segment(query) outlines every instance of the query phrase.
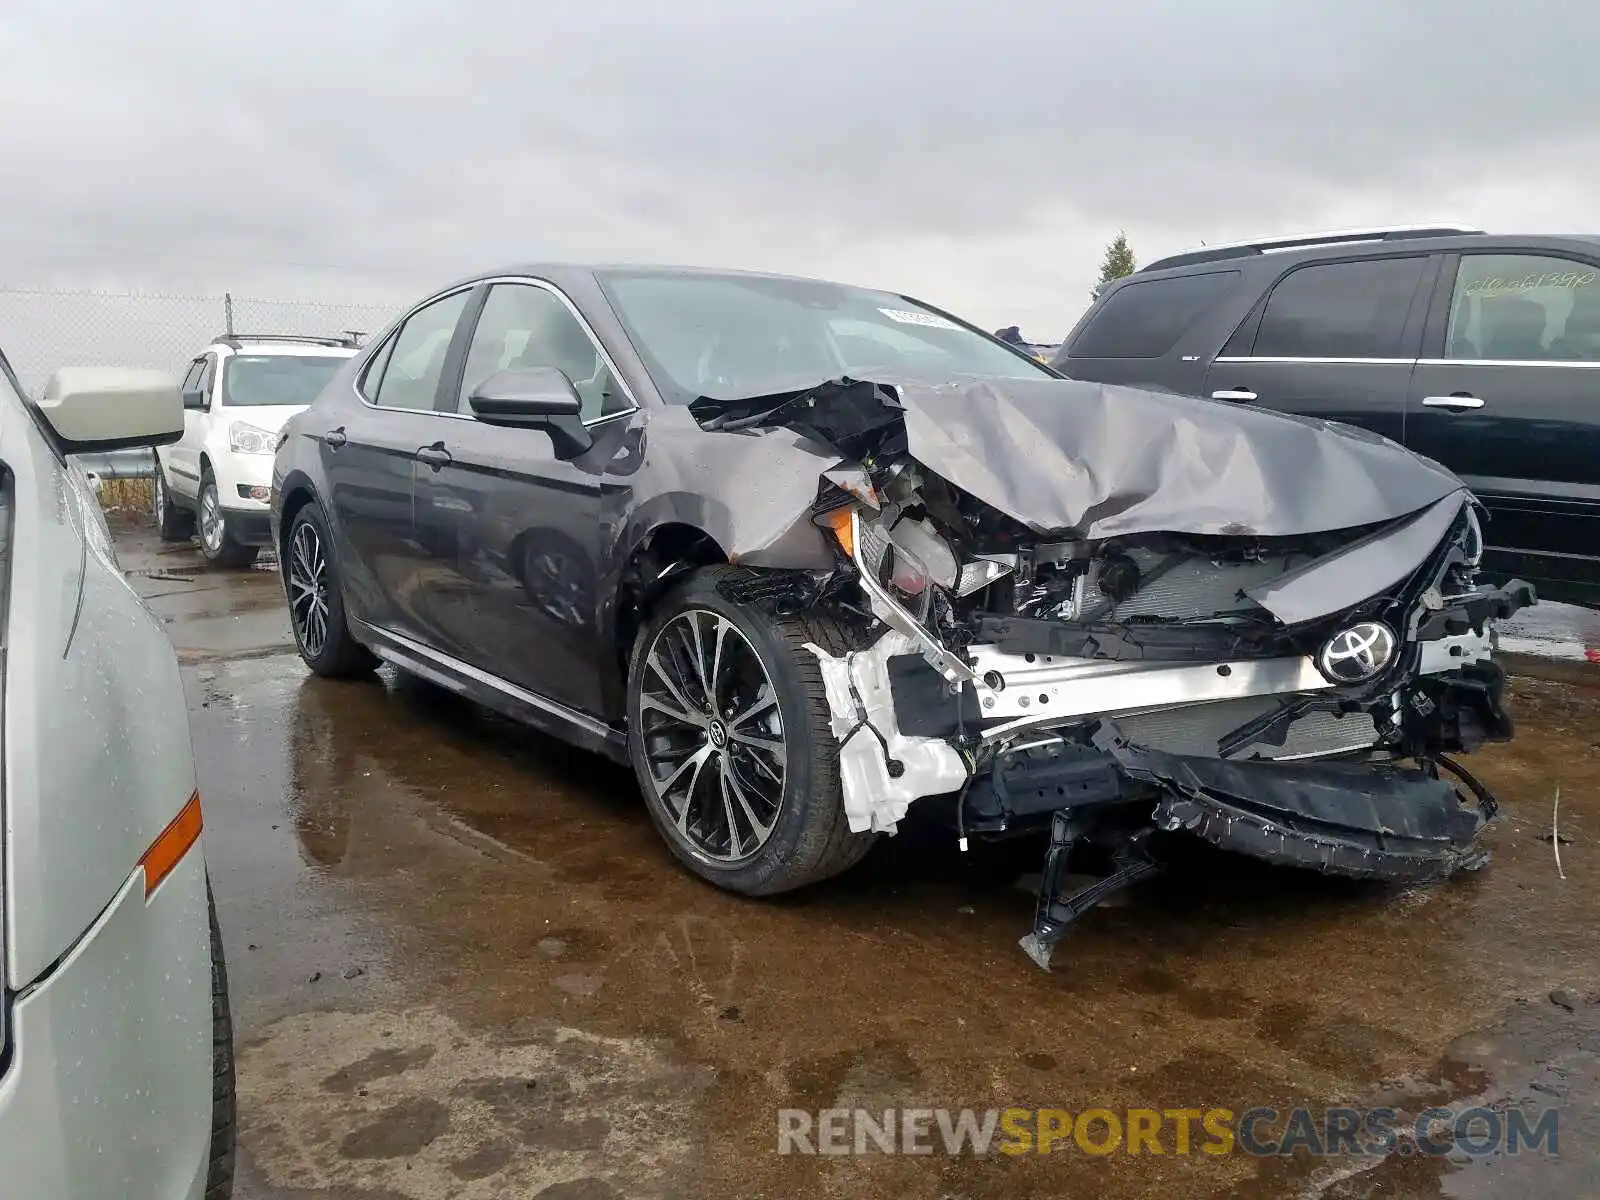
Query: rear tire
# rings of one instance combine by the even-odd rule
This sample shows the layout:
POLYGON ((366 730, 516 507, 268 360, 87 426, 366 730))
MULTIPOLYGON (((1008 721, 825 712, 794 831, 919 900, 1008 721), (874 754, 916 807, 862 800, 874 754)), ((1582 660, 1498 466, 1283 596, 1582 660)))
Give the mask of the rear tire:
POLYGON ((164 477, 164 470, 157 458, 153 478, 153 514, 160 538, 163 542, 177 543, 189 540, 194 535, 194 514, 179 507, 174 503, 164 477))
POLYGON ((230 1003, 224 950, 209 881, 207 891, 210 933, 212 986, 213 1108, 205 1200, 229 1200, 233 1192, 236 1157, 236 1080, 230 1003))
POLYGON ((819 613, 783 617, 723 596, 716 584, 744 573, 728 566, 699 570, 660 603, 640 628, 631 657, 627 689, 630 757, 651 817, 674 854, 693 872, 716 886, 748 895, 776 894, 817 882, 849 869, 869 851, 875 835, 851 832, 843 807, 838 752, 818 659, 805 646, 809 641, 838 654, 852 645, 845 630, 819 613), (703 649, 700 672, 667 679, 688 661, 696 640, 703 649), (711 704, 696 681, 710 679, 711 704))
POLYGON ((315 674, 326 677, 345 678, 370 672, 377 664, 377 658, 351 634, 343 603, 342 583, 324 515, 314 501, 298 509, 289 525, 279 566, 290 608, 291 625, 301 658, 315 674))
POLYGON ((260 547, 238 543, 229 530, 214 477, 208 468, 203 470, 197 504, 200 548, 203 556, 214 566, 232 569, 250 566, 258 556, 260 547))

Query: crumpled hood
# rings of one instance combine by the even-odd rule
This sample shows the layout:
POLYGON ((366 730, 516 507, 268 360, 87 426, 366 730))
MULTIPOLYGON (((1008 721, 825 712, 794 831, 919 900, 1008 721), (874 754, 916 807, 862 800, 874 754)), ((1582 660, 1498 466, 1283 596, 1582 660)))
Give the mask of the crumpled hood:
POLYGON ((1065 380, 980 380, 936 385, 882 378, 874 381, 893 387, 902 403, 910 456, 951 483, 1039 532, 1069 531, 1091 539, 1161 531, 1267 537, 1306 535, 1390 521, 1419 511, 1465 486, 1450 471, 1376 434, 1355 427, 1167 393, 1065 380))

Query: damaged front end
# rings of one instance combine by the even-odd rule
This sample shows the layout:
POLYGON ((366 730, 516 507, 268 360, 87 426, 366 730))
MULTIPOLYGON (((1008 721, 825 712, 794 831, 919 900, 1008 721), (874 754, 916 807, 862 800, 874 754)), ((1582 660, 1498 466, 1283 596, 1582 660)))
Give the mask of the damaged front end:
POLYGON ((1482 587, 1475 576, 1483 544, 1476 501, 1442 468, 1359 431, 1151 393, 1059 381, 955 386, 844 380, 782 396, 696 407, 703 427, 731 432, 787 427, 841 456, 824 476, 811 517, 837 544, 836 570, 812 576, 808 599, 854 616, 860 646, 838 656, 817 648, 839 748, 845 810, 853 830, 892 831, 915 801, 950 819, 960 841, 1051 831, 1035 926, 1021 944, 1043 966, 1071 920, 1115 889, 1158 870, 1155 841, 1180 830, 1234 852, 1341 875, 1397 881, 1440 877, 1483 861, 1474 839, 1496 808, 1491 795, 1448 756, 1511 736, 1500 669, 1491 661, 1492 623, 1535 601, 1528 584, 1482 587), (1084 892, 1064 893, 1069 857, 1093 846, 1112 872, 1084 892))

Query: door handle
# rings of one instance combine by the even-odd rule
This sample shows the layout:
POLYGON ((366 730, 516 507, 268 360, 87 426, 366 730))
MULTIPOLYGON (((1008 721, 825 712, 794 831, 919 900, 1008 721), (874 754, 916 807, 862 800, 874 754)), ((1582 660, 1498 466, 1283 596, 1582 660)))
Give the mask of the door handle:
POLYGON ((444 447, 441 441, 428 446, 420 448, 416 454, 416 459, 428 465, 435 473, 448 465, 453 461, 451 454, 444 447))
POLYGON ((1450 395, 1438 396, 1427 396, 1421 401, 1425 407, 1441 408, 1454 412, 1461 412, 1479 409, 1485 406, 1485 401, 1468 393, 1454 393, 1450 395))
POLYGON ((324 436, 324 442, 330 449, 337 449, 345 445, 348 439, 343 426, 327 432, 324 436))
POLYGON ((1216 390, 1212 394, 1212 398, 1218 400, 1247 403, 1255 401, 1259 398, 1255 391, 1241 388, 1216 390))

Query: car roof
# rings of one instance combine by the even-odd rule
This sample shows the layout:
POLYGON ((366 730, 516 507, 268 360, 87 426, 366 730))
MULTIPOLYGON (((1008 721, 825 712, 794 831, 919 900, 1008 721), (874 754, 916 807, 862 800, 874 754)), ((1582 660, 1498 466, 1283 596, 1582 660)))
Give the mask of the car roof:
POLYGON ((359 352, 360 346, 352 339, 347 337, 277 334, 226 334, 215 337, 206 349, 238 354, 349 357, 359 352))
POLYGON ((665 278, 741 278, 820 283, 899 295, 896 289, 846 283, 814 277, 716 267, 617 262, 558 262, 516 263, 498 270, 479 271, 454 281, 444 290, 492 278, 525 276, 543 279, 559 286, 576 280, 591 281, 608 274, 656 275, 665 278))
POLYGON ((1534 251, 1596 253, 1600 248, 1600 235, 1576 234, 1513 234, 1459 233, 1381 240, 1331 242, 1255 250, 1250 243, 1227 244, 1209 252, 1203 246, 1158 260, 1115 282, 1122 284, 1152 279, 1250 268, 1258 264, 1270 264, 1274 273, 1281 264, 1296 264, 1327 259, 1375 258, 1421 253, 1534 251))

